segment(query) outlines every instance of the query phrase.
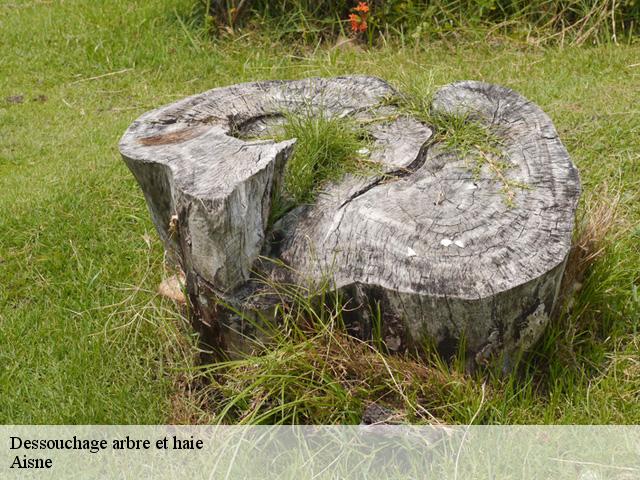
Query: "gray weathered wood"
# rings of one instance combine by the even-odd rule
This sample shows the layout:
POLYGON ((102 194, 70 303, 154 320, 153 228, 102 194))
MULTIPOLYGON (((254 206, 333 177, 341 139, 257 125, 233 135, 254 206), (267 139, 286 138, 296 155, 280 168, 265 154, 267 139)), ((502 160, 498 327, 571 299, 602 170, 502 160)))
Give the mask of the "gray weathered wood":
POLYGON ((432 111, 467 114, 499 131, 511 167, 504 174, 528 187, 519 191, 513 208, 506 204, 501 183, 485 166, 478 177, 471 174, 468 160, 437 143, 432 128, 404 115, 382 100, 397 93, 384 81, 366 76, 281 82, 260 82, 215 89, 145 114, 131 125, 119 144, 124 159, 142 187, 155 224, 170 256, 183 269, 195 324, 207 343, 226 351, 243 346, 243 335, 254 335, 251 326, 229 310, 216 306, 218 298, 240 310, 256 307, 268 309, 253 298, 252 272, 258 269, 277 280, 304 284, 330 277, 351 307, 346 319, 350 333, 366 339, 373 333, 371 311, 382 312, 382 336, 392 352, 416 348, 428 339, 447 357, 459 349, 462 338, 472 367, 500 356, 506 367, 514 352, 530 347, 539 338, 555 302, 570 245, 576 205, 580 190, 578 175, 549 118, 537 106, 511 90, 480 82, 458 82, 440 89, 433 99, 432 111), (375 144, 370 158, 383 164, 384 175, 350 176, 326 188, 315 203, 290 212, 267 232, 272 191, 279 187, 296 139, 279 142, 254 138, 283 121, 282 113, 311 110, 320 114, 389 119, 369 126, 375 144), (290 268, 280 268, 258 260, 261 254, 284 261, 290 268))

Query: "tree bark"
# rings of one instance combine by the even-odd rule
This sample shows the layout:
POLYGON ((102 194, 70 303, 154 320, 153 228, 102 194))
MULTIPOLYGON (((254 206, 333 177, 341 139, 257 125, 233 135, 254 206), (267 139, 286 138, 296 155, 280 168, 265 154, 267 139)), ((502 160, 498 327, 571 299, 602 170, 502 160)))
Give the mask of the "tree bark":
POLYGON ((184 270, 193 321, 204 341, 225 354, 245 347, 258 331, 237 312, 269 308, 256 297, 256 270, 277 281, 305 284, 331 278, 333 287, 350 304, 344 318, 350 333, 368 340, 378 326, 371 312, 381 312, 381 335, 390 351, 419 350, 425 342, 434 343, 445 358, 463 349, 471 367, 498 360, 507 370, 515 354, 532 346, 542 333, 554 305, 570 247, 576 206, 580 191, 578 174, 548 117, 536 105, 509 89, 474 81, 457 82, 440 89, 433 98, 432 113, 468 115, 499 133, 509 166, 498 179, 488 164, 472 173, 469 159, 439 143, 432 127, 404 114, 385 100, 399 94, 383 81, 369 76, 249 83, 211 90, 145 114, 132 124, 120 141, 121 154, 143 189, 153 220, 170 257, 184 270), (254 139, 284 121, 283 113, 312 110, 331 115, 356 117, 367 123, 374 142, 370 159, 381 163, 381 170, 368 176, 346 175, 339 183, 328 185, 313 205, 300 206, 269 228, 268 221, 273 192, 282 184, 286 163, 295 146, 295 139, 280 142, 254 139), (505 201, 504 180, 520 184, 513 207, 505 201), (282 261, 288 268, 260 260, 261 255, 282 261))

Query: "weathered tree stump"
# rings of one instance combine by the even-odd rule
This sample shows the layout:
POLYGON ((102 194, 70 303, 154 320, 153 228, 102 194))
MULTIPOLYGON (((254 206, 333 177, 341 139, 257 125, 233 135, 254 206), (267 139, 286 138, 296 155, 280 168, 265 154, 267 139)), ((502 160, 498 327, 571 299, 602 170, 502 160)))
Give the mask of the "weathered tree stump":
POLYGON ((504 187, 486 165, 479 172, 471 173, 467 159, 436 141, 433 128, 399 112, 387 99, 398 94, 385 81, 369 77, 343 77, 339 78, 250 83, 214 89, 144 114, 130 126, 119 144, 124 159, 141 186, 155 224, 169 255, 183 269, 194 323, 207 343, 225 352, 242 347, 243 335, 252 335, 251 326, 231 310, 219 307, 218 298, 240 311, 265 307, 255 300, 254 270, 269 270, 267 275, 290 282, 319 281, 329 275, 351 307, 345 318, 350 332, 366 340, 372 336, 372 310, 382 312, 382 337, 391 351, 418 348, 427 338, 447 357, 463 346, 473 366, 498 357, 507 362, 514 353, 531 346, 541 335, 554 305, 571 242, 575 210, 580 191, 578 175, 550 119, 536 105, 509 89, 474 81, 457 82, 440 89, 433 98, 432 113, 466 114, 498 131, 510 166, 505 175, 524 186, 511 207, 504 201, 504 187), (383 164, 382 171, 366 176, 347 175, 341 182, 327 186, 315 204, 296 208, 271 228, 267 227, 273 191, 281 184, 287 160, 295 147, 295 139, 279 142, 254 138, 283 121, 283 114, 304 109, 314 108, 326 114, 387 121, 371 122, 370 132, 375 142, 370 158, 383 164), (291 268, 282 268, 259 261, 261 255, 279 259, 291 268))

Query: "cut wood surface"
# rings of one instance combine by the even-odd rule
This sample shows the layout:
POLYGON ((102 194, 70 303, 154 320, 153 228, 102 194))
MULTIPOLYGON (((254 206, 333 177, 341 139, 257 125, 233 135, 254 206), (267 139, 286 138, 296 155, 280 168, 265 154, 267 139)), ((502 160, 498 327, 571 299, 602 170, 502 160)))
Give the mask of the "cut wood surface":
POLYGON ((343 77, 339 78, 249 83, 211 90, 145 114, 132 124, 120 141, 121 154, 141 186, 155 224, 172 261, 183 269, 194 322, 206 344, 225 352, 243 348, 256 329, 236 312, 270 308, 255 292, 262 287, 256 276, 303 285, 330 279, 349 305, 345 318, 350 333, 369 340, 375 327, 372 312, 381 312, 381 335, 389 351, 402 351, 433 342, 446 358, 464 347, 471 367, 497 359, 508 369, 514 354, 531 346, 540 336, 554 305, 571 242, 575 210, 580 191, 578 174, 547 115, 536 105, 509 89, 476 81, 458 82, 441 88, 434 96, 430 115, 451 114, 479 121, 498 134, 508 167, 498 177, 487 163, 474 173, 471 159, 438 141, 434 128, 411 117, 387 100, 399 94, 383 80, 369 77, 343 77), (262 138, 284 121, 284 114, 311 111, 319 115, 351 116, 364 121, 373 139, 370 158, 382 166, 368 175, 349 175, 324 189, 314 204, 298 207, 270 227, 268 221, 274 189, 281 189, 286 163, 295 147, 295 138, 280 142, 262 138), (512 203, 505 201, 505 181, 519 186, 512 203), (261 256, 274 258, 284 264, 266 261, 261 256), (223 308, 218 300, 234 308, 223 308))

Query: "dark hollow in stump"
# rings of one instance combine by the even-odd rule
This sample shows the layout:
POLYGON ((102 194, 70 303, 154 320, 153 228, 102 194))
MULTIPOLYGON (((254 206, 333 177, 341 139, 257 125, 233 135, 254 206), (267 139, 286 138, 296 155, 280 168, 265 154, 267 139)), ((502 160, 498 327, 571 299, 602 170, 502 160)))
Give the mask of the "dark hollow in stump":
POLYGON ((365 340, 372 337, 374 310, 382 313, 381 336, 390 351, 417 349, 428 339, 447 358, 464 346, 470 368, 498 359, 506 369, 515 353, 528 348, 540 337, 554 306, 571 243, 575 211, 580 191, 579 176, 549 117, 537 106, 508 88, 475 81, 456 82, 438 90, 432 100, 431 115, 467 116, 498 133, 508 167, 497 174, 489 161, 472 172, 469 158, 439 141, 432 127, 417 120, 388 100, 399 94, 384 81, 369 76, 248 83, 211 90, 144 114, 129 127, 120 143, 121 154, 143 190, 154 223, 170 258, 184 270, 192 320, 205 342, 223 352, 241 351, 256 332, 253 324, 236 313, 269 309, 257 296, 256 270, 276 280, 302 284, 332 278, 333 286, 350 304, 345 318, 349 332, 365 340), (295 146, 295 139, 278 142, 258 137, 283 122, 285 114, 310 110, 320 115, 353 117, 366 123, 374 141, 369 158, 382 166, 366 176, 349 174, 340 181, 327 186, 314 204, 297 207, 271 227, 268 222, 274 189, 281 188, 286 164, 295 146), (505 181, 520 186, 512 206, 505 201, 505 181), (286 268, 261 260, 263 256, 277 258, 286 268))

